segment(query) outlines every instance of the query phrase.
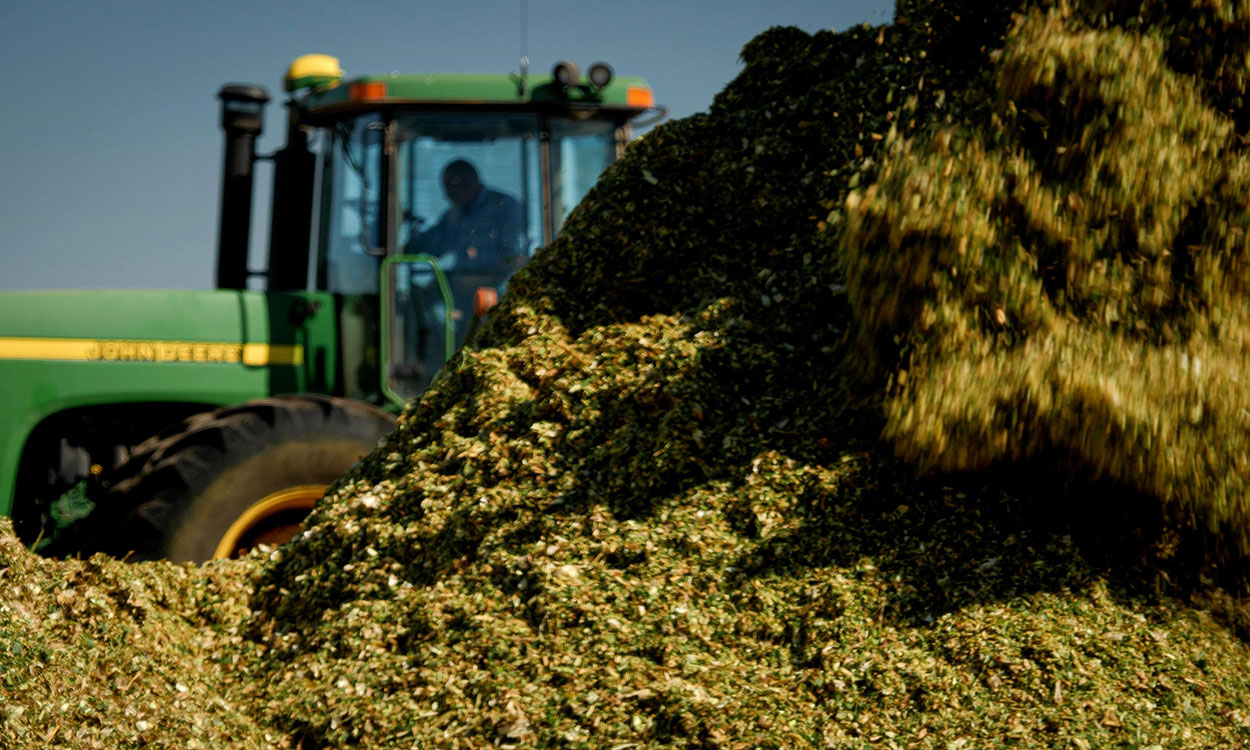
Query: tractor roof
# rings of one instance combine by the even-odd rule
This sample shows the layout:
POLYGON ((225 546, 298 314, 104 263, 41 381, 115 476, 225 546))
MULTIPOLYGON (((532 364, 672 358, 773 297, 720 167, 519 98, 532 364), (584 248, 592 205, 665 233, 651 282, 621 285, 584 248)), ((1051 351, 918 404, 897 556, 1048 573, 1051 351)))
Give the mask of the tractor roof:
POLYGON ((380 107, 410 107, 445 109, 466 106, 532 111, 603 110, 618 111, 625 120, 654 106, 654 95, 646 81, 637 77, 615 77, 604 87, 593 87, 585 77, 572 86, 562 86, 549 75, 485 74, 393 74, 363 76, 313 89, 303 100, 306 112, 314 119, 356 112, 374 111, 380 107))

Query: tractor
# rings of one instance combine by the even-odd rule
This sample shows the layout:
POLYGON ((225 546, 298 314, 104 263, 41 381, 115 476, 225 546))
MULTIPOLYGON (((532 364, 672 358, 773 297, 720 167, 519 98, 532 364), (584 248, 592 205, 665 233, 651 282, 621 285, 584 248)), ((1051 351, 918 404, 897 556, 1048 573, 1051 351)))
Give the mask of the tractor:
POLYGON ((269 95, 260 85, 230 84, 219 91, 224 147, 215 289, 192 291, 23 291, 0 294, 0 499, 21 540, 47 555, 84 555, 100 552, 139 560, 203 561, 289 540, 331 483, 386 436, 405 403, 420 394, 486 317, 514 271, 555 236, 570 211, 631 140, 631 128, 656 109, 651 88, 642 79, 616 76, 609 65, 556 64, 550 74, 388 74, 345 78, 335 57, 308 54, 293 61, 285 77, 286 143, 272 155, 256 154, 269 95), (248 260, 256 164, 273 162, 268 260, 258 269, 248 260))

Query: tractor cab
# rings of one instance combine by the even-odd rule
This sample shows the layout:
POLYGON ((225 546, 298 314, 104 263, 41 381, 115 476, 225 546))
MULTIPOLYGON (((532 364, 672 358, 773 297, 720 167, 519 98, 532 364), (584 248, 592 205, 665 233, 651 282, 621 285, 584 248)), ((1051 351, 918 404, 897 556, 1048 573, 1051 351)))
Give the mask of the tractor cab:
POLYGON ((632 120, 655 107, 651 89, 642 79, 617 77, 608 65, 596 62, 584 77, 571 63, 557 63, 550 76, 442 74, 370 76, 344 80, 336 59, 312 54, 295 60, 286 77, 288 122, 286 147, 276 153, 269 265, 263 273, 246 271, 246 216, 250 215, 250 172, 245 181, 230 172, 251 150, 267 95, 256 86, 227 86, 220 91, 227 141, 218 286, 245 289, 253 277, 263 276, 267 291, 300 290, 327 293, 335 302, 340 337, 334 395, 398 405, 422 392, 442 365, 466 340, 506 288, 510 276, 555 236, 569 213, 629 141, 632 120))

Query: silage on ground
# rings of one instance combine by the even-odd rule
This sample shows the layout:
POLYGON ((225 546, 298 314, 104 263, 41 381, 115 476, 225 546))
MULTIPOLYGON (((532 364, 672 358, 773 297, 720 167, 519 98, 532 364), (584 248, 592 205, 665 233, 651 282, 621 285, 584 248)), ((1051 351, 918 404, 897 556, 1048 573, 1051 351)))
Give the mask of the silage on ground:
POLYGON ((224 566, 202 569, 159 563, 132 565, 98 556, 88 561, 52 561, 24 550, 7 518, 0 523, 0 668, 0 746, 12 748, 90 748, 101 750, 130 747, 193 749, 271 747, 282 738, 256 721, 251 707, 237 699, 236 684, 252 652, 239 633, 253 581, 246 568, 224 566))
MULTIPOLYGON (((1003 345, 957 294, 927 285, 911 264, 870 263, 902 247, 888 244, 903 216, 889 200, 929 163, 914 157, 978 140, 977 122, 999 123, 1007 134, 963 151, 970 182, 978 164, 1012 164, 1012 126, 1003 113, 1004 70, 1027 55, 1041 68, 1060 50, 1021 50, 1036 13, 1010 27, 1009 6, 903 2, 895 26, 815 34, 774 28, 744 49, 745 69, 705 114, 663 126, 632 146, 570 218, 565 234, 518 275, 483 338, 457 358, 421 401, 410 406, 390 440, 339 483, 294 543, 237 564, 238 575, 257 576, 250 600, 233 599, 216 621, 189 615, 178 633, 238 632, 244 640, 197 662, 209 681, 238 670, 225 698, 251 714, 239 736, 260 743, 266 730, 300 747, 716 747, 1235 746, 1250 737, 1246 645, 1206 613, 1168 597, 1167 536, 1109 502, 1098 519, 1089 493, 1059 508, 991 476, 919 479, 878 440, 884 427, 910 457, 898 410, 923 377, 952 377, 920 359, 953 330, 989 341, 966 367, 988 367, 1003 345), (866 305, 877 279, 918 278, 866 305), (907 384, 883 395, 880 383, 903 365, 907 384), (865 241, 831 254, 845 233, 865 241)), ((938 269, 957 238, 907 250, 909 260, 938 269)), ((1015 291, 1014 308, 1044 322, 1065 317, 1015 291)), ((1228 126, 1217 118, 1176 135, 1181 149, 1228 126)), ((1124 26, 1097 31, 1149 47, 1151 30, 1124 26)), ((33 706, 52 688, 27 685, 13 705, 33 706)), ((121 722, 121 704, 97 691, 102 717, 121 722)), ((1193 43, 1183 54, 1214 72, 1212 55, 1193 43)), ((1235 75, 1201 75, 1223 97, 1235 75)), ((1028 290, 1018 270, 1003 268, 1009 288, 1028 290)), ((1109 489, 1146 508, 1151 496, 1109 489)), ((199 613, 203 598, 169 603, 199 613)), ((915 217, 940 216, 942 209, 921 204, 915 217)))

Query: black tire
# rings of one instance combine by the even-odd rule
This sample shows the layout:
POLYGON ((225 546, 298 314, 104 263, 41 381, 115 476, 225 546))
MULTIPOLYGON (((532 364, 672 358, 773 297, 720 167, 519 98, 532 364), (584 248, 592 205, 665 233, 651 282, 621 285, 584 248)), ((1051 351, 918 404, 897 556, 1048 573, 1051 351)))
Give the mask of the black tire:
POLYGON ((152 438, 136 448, 129 460, 103 477, 93 492, 96 508, 81 526, 77 552, 86 555, 97 551, 134 560, 162 559, 201 562, 212 558, 218 543, 234 521, 261 499, 299 485, 330 485, 393 428, 395 416, 361 402, 321 396, 287 396, 262 399, 192 416, 178 426, 152 438))

